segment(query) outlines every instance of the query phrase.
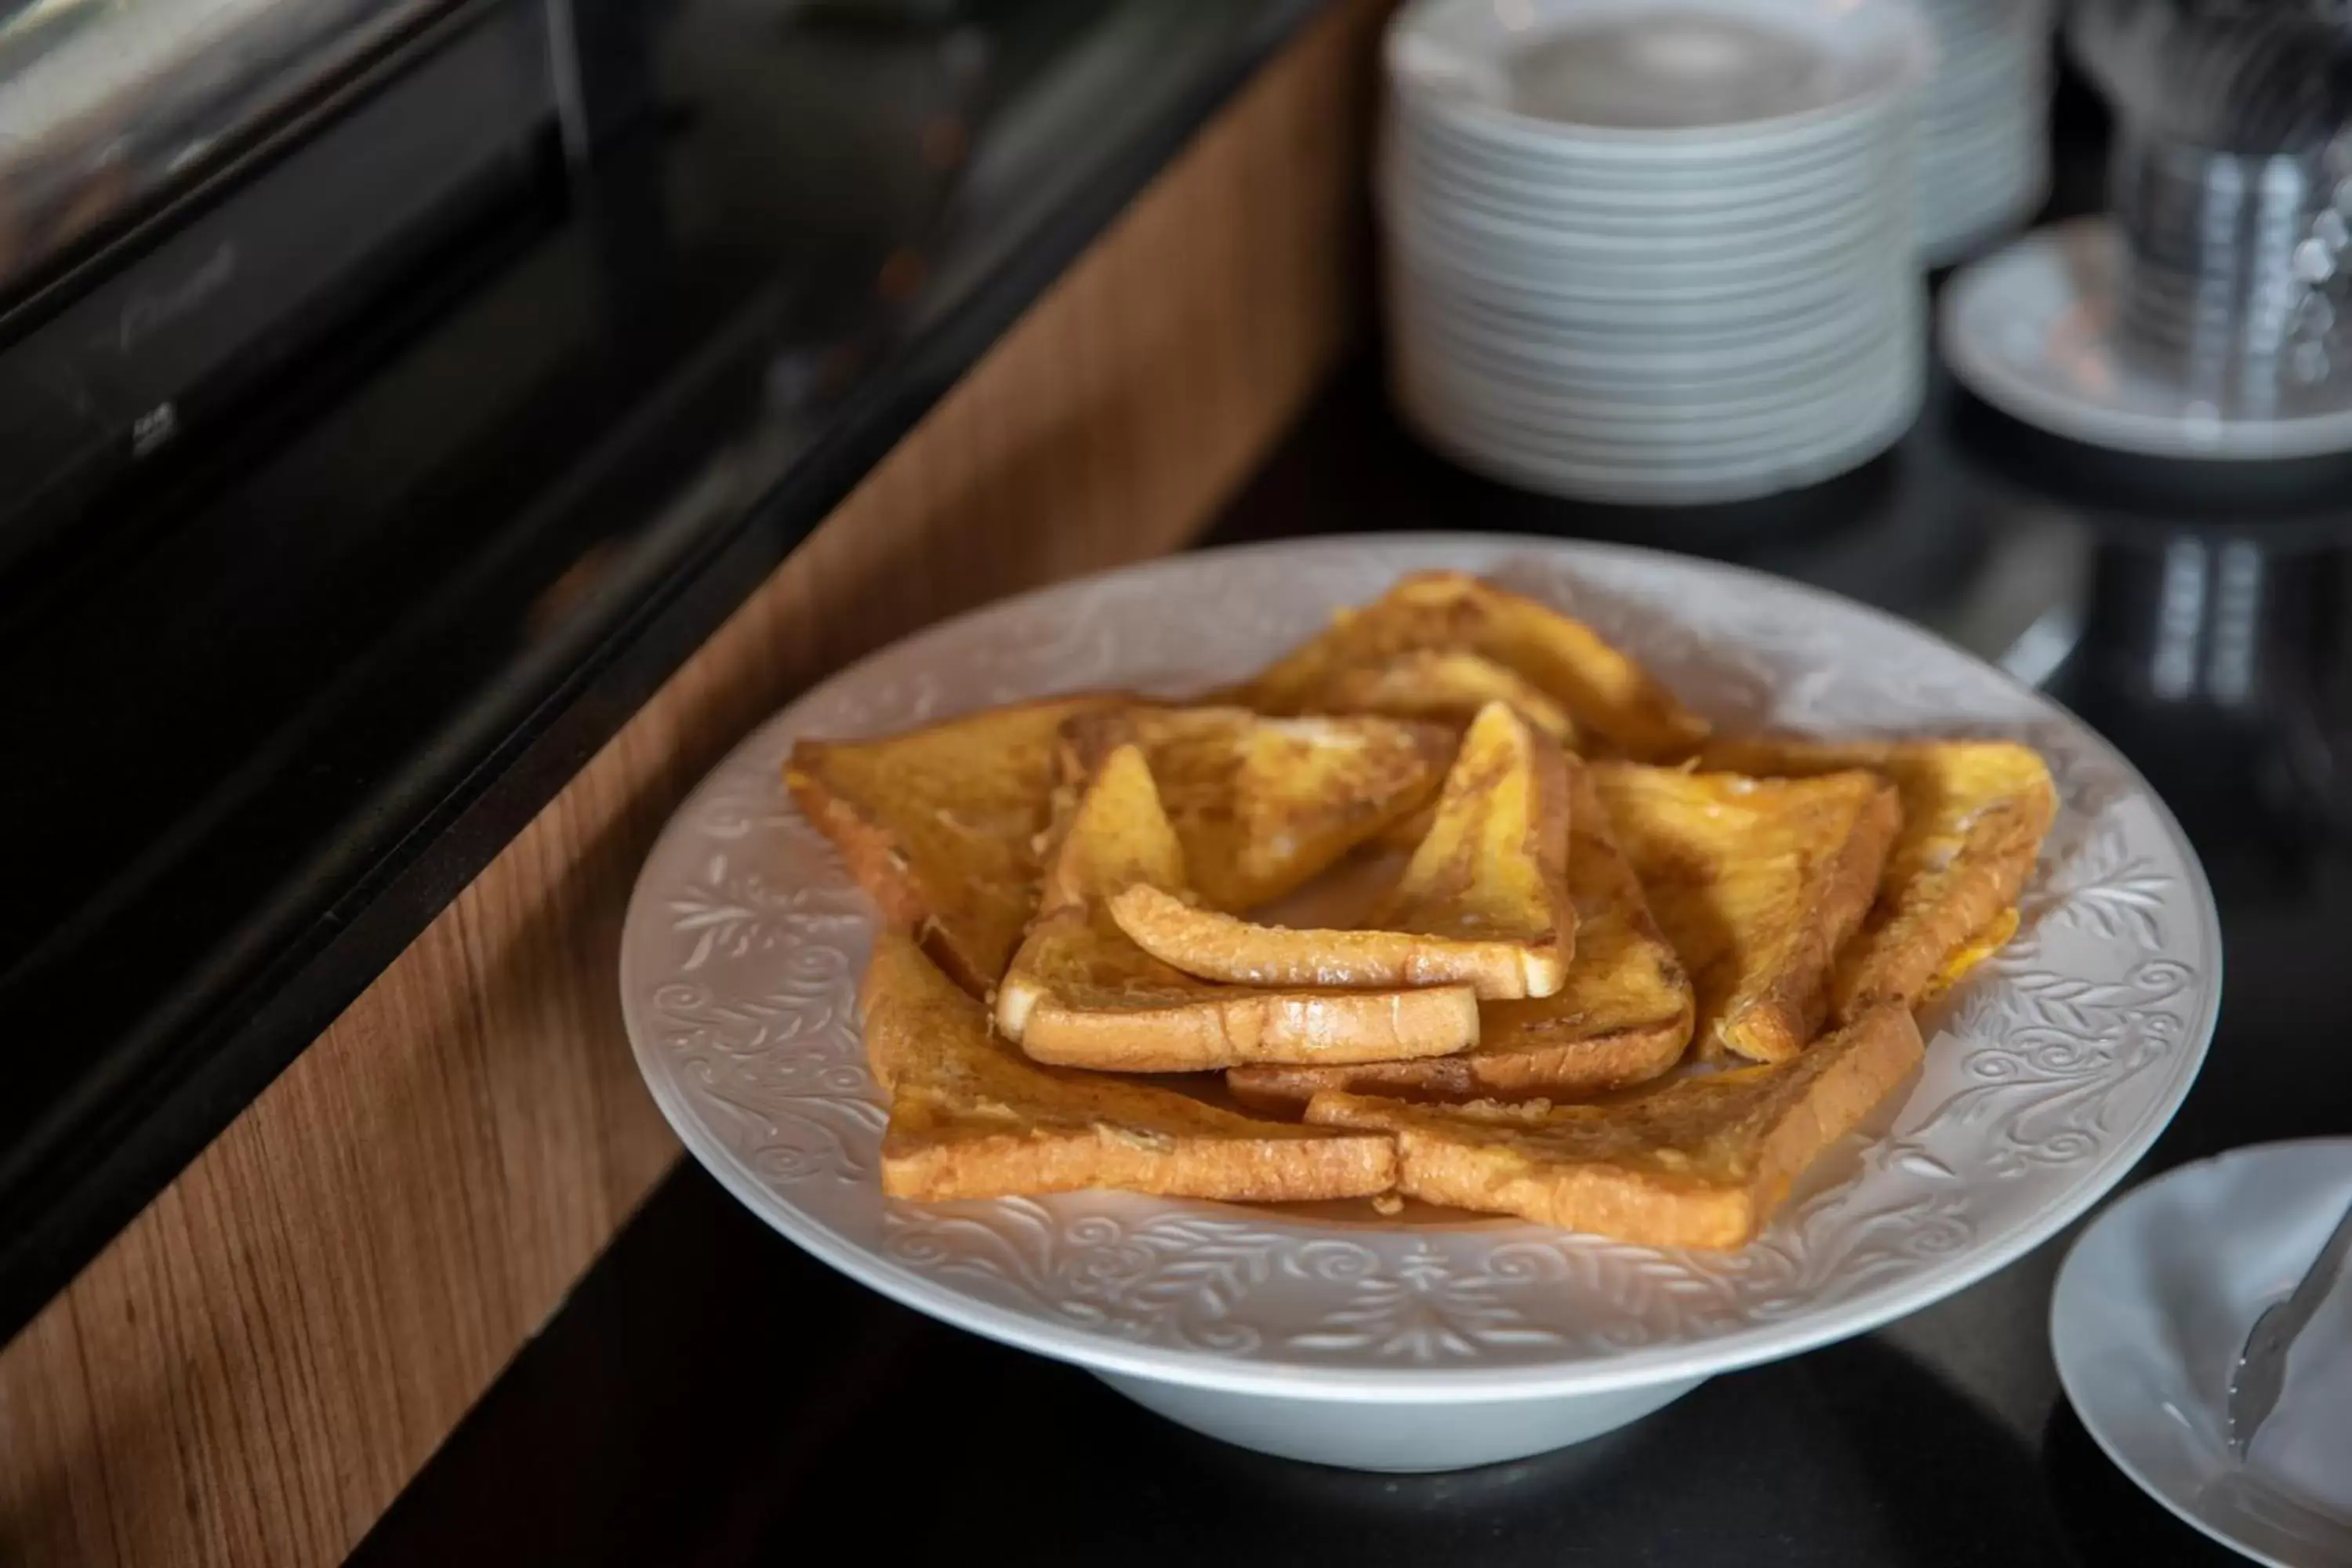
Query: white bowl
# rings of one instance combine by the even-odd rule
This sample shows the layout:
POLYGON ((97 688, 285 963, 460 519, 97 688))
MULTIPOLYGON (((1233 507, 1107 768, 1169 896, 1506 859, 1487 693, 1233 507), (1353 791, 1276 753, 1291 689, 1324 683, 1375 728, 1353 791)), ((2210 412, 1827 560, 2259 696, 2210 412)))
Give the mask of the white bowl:
POLYGON ((1531 540, 1454 535, 1335 539, 1186 555, 1017 597, 912 637, 824 683, 753 733, 683 802, 640 872, 620 946, 620 1003, 647 1087, 690 1152, 750 1208, 814 1256, 919 1311, 1096 1373, 1152 1408, 1223 1439, 1300 1458, 1380 1469, 1440 1469, 1536 1452, 1634 1418, 1711 1376, 1855 1335, 1960 1290, 2058 1232, 2131 1166, 2172 1114, 2201 1059, 2218 1001, 2219 926, 2197 861, 2160 803, 2108 744, 2044 699, 1919 629, 1840 598, 1739 569, 1644 552, 1531 540), (1837 733, 1951 732, 2017 735, 2049 758, 2063 805, 2026 899, 2027 931, 1933 1014, 1922 1075, 1870 1131, 1834 1149, 1754 1246, 1724 1256, 1628 1247, 1511 1221, 1433 1215, 1420 1224, 1381 1222, 1366 1206, 1281 1212, 1103 1193, 932 1206, 884 1199, 875 1170, 884 1110, 863 1059, 853 1001, 874 918, 830 848, 782 798, 777 775, 795 736, 872 733, 1050 690, 1131 687, 1174 692, 1235 679, 1415 568, 1483 571, 1585 617, 1721 723, 1837 733))

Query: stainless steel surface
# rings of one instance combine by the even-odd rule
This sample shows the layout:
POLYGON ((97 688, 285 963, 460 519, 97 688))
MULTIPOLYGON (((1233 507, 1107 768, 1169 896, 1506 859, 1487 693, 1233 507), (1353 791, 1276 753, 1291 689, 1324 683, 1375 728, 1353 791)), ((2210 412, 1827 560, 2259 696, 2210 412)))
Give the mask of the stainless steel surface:
POLYGON ((198 170, 226 143, 408 22, 440 7, 445 0, 38 0, 0 16, 0 289, 79 238, 198 170))
POLYGON ((2346 372, 2352 313, 2344 297, 2347 210, 2352 205, 2352 158, 2337 144, 2302 153, 2242 154, 2134 131, 2118 139, 2108 187, 2123 247, 2116 308, 2119 345, 2149 370, 2179 384, 2224 418, 2292 418, 2314 400, 2341 395, 2326 384, 2346 372))
POLYGON ((2326 1298, 2352 1247, 2352 1205, 2348 1206, 2311 1267, 2286 1299, 2265 1310, 2256 1321, 2243 1347, 2229 1387, 2227 1412, 2231 1446, 2242 1459, 2262 1426, 2276 1405, 2284 1387, 2287 1360, 2295 1341, 2326 1298))

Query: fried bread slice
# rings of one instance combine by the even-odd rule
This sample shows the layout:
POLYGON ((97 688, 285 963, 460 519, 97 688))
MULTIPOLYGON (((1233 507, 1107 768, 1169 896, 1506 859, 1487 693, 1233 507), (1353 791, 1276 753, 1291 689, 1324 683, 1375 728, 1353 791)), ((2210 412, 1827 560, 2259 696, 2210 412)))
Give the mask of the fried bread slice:
POLYGON ((1440 1054, 1464 1048, 1477 1038, 1477 1001, 1469 985, 1372 991, 1249 988, 1202 982, 1148 954, 1119 929, 1108 905, 1124 889, 1144 884, 1181 898, 1186 891, 1182 847, 1161 805, 1139 746, 1116 746, 1089 781, 1046 868, 1039 911, 998 989, 996 1016, 1000 1031, 1034 1059, 1067 1066, 1140 1071, 1212 1070, 1252 1061, 1360 1061, 1440 1054))
POLYGON ((1575 949, 1561 988, 1550 997, 1483 1005, 1480 1044, 1456 1056, 1349 1067, 1242 1067, 1228 1071, 1228 1086, 1244 1104, 1294 1113, 1326 1089, 1414 1100, 1580 1098, 1652 1079, 1679 1061, 1692 1035, 1694 1008, 1692 984, 1651 916, 1641 885, 1620 847, 1584 764, 1571 756, 1566 762, 1570 795, 1568 887, 1579 918, 1575 949))
POLYGON ((1482 999, 1545 996, 1559 990, 1575 945, 1576 910, 1569 897, 1566 868, 1570 814, 1565 759, 1559 747, 1512 706, 1494 701, 1473 721, 1443 784, 1431 827, 1393 889, 1364 930, 1328 931, 1269 926, 1193 906, 1159 888, 1139 883, 1113 894, 1108 906, 1118 925, 1150 955, 1202 978, 1252 984, 1370 987, 1469 984, 1482 999))
POLYGON ((929 952, 966 990, 983 994, 1000 980, 1035 905, 1040 865, 1037 840, 1047 821, 1061 725, 1076 714, 1127 700, 1083 694, 987 710, 909 731, 869 740, 796 742, 783 773, 787 788, 803 813, 840 849, 850 871, 888 921, 916 931, 929 952))
POLYGON ((1369 664, 1335 667, 1301 703, 1308 710, 1340 714, 1369 713, 1465 726, 1490 701, 1506 701, 1557 742, 1572 750, 1579 741, 1575 721, 1565 707, 1526 678, 1482 655, 1461 649, 1413 648, 1369 664))
POLYGON ((1108 1186, 1168 1195, 1242 1201, 1303 1201, 1380 1194, 1394 1183, 1393 1142, 1384 1133, 1349 1133, 1261 1121, 1208 1105, 1171 1089, 1040 1067, 991 1036, 985 1007, 955 985, 901 931, 881 931, 860 993, 868 1053, 893 1101, 882 1147, 882 1186, 892 1196, 936 1200, 1034 1194, 1108 1186))
POLYGON ((1434 795, 1455 749, 1455 735, 1444 727, 1368 715, 1271 719, 1234 707, 1177 708, 1139 704, 1081 713, 1064 727, 1063 778, 1071 782, 1091 777, 1115 746, 1131 742, 1142 749, 1162 805, 1174 826, 1194 892, 1211 909, 1240 912, 1293 892, 1434 795))
POLYGON ((1906 1008, 1875 1007, 1787 1062, 1747 1067, 1647 1086, 1606 1103, 1557 1106, 1541 1100, 1431 1107, 1339 1092, 1318 1093, 1306 1112, 1309 1124, 1391 1132, 1399 1139, 1399 1192, 1432 1203, 1520 1215, 1542 1223, 1645 1245, 1731 1249, 1753 1240, 1803 1172, 1833 1142, 1862 1121, 1909 1077, 1924 1054, 1920 1035, 1906 1008))
POLYGON ((1643 888, 1655 920, 1691 974, 1696 996, 1696 1042, 1700 1059, 1784 1060, 1807 1046, 1828 1012, 1832 965, 1869 908, 1900 816, 1895 790, 1873 773, 1849 771, 1804 779, 1771 780, 1599 762, 1591 770, 1605 810, 1643 888))
POLYGON ((1885 1000, 1915 1006, 1948 986, 2004 943, 2016 928, 2015 905, 2056 815, 2058 795, 2041 755, 2015 742, 1943 740, 1843 743, 1766 739, 1723 742, 1706 749, 1703 764, 1762 775, 1798 777, 1857 767, 1875 771, 1890 780, 1900 793, 1904 821, 1885 860, 1874 904, 1839 964, 1832 993, 1833 1013, 1847 1017, 1885 1000))
POLYGON ((1473 653, 1517 674, 1558 703, 1578 726, 1628 756, 1648 760, 1684 756, 1706 738, 1709 727, 1645 670, 1581 622, 1474 576, 1452 571, 1406 575, 1381 600, 1338 614, 1328 629, 1265 670, 1244 689, 1245 704, 1266 712, 1309 711, 1333 684, 1358 671, 1422 649, 1473 653))

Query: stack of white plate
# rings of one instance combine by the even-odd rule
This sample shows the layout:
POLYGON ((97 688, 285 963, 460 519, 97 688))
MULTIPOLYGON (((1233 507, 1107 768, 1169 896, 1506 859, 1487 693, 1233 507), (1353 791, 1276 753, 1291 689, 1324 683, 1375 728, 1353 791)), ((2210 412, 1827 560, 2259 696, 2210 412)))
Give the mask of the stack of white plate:
POLYGON ((1937 62, 1922 112, 1917 177, 1921 245, 1924 257, 1933 265, 1956 260, 2026 219, 2042 203, 2049 184, 2047 122, 2051 89, 2052 0, 1922 0, 1936 34, 1937 62))
POLYGON ((1814 481, 1854 466, 1891 444, 1916 416, 1926 366, 1923 303, 1912 236, 1915 127, 1933 52, 1926 22, 1909 0, 1415 0, 1392 24, 1386 45, 1391 99, 1379 174, 1393 388, 1402 412, 1432 442, 1470 466, 1533 489, 1596 500, 1669 505, 1751 497, 1814 481))

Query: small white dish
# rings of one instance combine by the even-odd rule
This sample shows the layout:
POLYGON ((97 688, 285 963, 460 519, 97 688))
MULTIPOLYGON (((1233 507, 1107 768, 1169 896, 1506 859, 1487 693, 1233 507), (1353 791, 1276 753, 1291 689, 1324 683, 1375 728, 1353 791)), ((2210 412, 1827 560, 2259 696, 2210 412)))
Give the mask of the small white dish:
POLYGON ((2031 426, 2090 445, 2172 458, 2254 460, 2312 456, 2352 449, 2352 369, 2340 371, 2319 387, 2281 395, 2290 413, 2276 418, 2231 417, 2189 387, 2143 368, 2118 349, 2114 328, 2119 244, 2109 219, 2091 216, 2039 230, 1969 267, 1946 289, 1939 310, 1940 336, 1945 357, 1957 378, 1983 401, 2031 426))
POLYGON ((2226 1392, 2240 1351, 2256 1317, 2294 1287, 2352 1198, 2352 1138, 2258 1145, 2183 1167, 2137 1189, 2110 1207, 2076 1242, 2058 1277, 2050 1321, 2060 1380, 2085 1428, 2116 1466, 2172 1512, 2208 1535, 2273 1568, 2352 1568, 2352 1282, 2340 1281, 2294 1346, 2285 1392, 2242 1464, 2227 1440, 2226 1392))

